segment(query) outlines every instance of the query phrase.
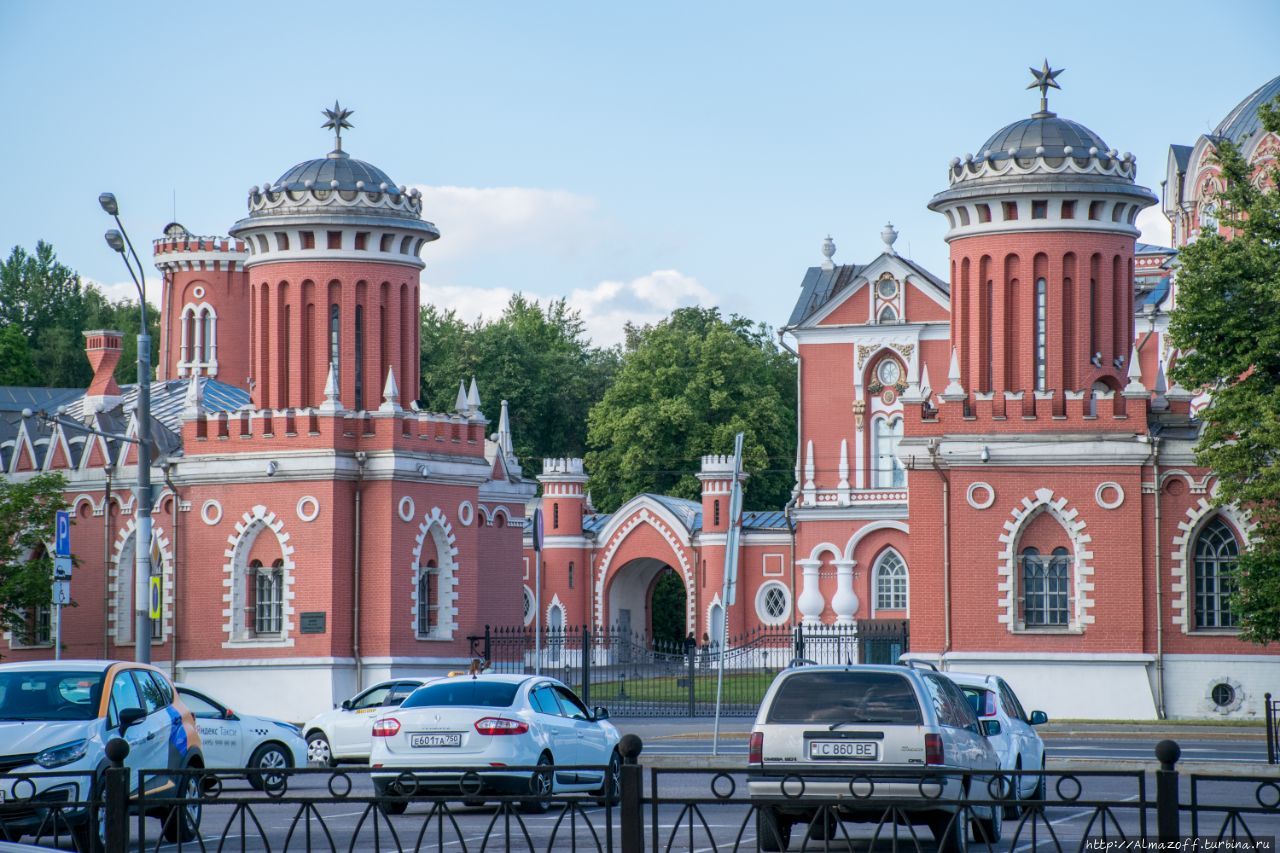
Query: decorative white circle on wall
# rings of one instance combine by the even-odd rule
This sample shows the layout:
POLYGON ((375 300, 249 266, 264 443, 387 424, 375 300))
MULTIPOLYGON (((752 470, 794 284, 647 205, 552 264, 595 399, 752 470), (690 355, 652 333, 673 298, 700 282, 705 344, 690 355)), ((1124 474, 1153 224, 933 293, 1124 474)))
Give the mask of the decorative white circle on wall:
POLYGON ((763 624, 770 625, 784 624, 790 620, 792 609, 791 595, 788 589, 781 583, 775 581, 763 584, 758 590, 755 600, 755 609, 758 617, 763 624))
POLYGON ((524 625, 529 625, 533 618, 535 610, 534 595, 533 591, 527 586, 523 586, 523 621, 524 625))
POLYGON ((212 526, 218 524, 222 518, 222 508, 220 503, 216 500, 211 499, 204 502, 201 509, 201 519, 208 525, 212 526))
POLYGON ((402 521, 409 522, 413 520, 416 509, 415 504, 411 496, 403 496, 399 502, 398 509, 398 514, 402 521))
POLYGON ((1125 498, 1125 494, 1121 486, 1114 482, 1103 482, 1097 488, 1095 494, 1095 500, 1100 507, 1110 510, 1115 509, 1123 504, 1125 498))
POLYGON ((297 503, 296 509, 299 519, 305 522, 312 522, 318 517, 320 510, 320 506, 318 500, 313 496, 308 495, 300 498, 297 503))
POLYGON ((468 501, 464 501, 459 505, 458 512, 458 521, 463 526, 469 526, 473 523, 475 516, 475 511, 473 505, 468 501))
POLYGON ((200 299, 205 296, 205 291, 204 287, 200 286, 196 286, 193 290, 193 294, 194 298, 200 299))
POLYGON ((970 506, 979 510, 989 509, 994 503, 996 495, 993 487, 984 482, 974 482, 967 488, 966 499, 970 506))

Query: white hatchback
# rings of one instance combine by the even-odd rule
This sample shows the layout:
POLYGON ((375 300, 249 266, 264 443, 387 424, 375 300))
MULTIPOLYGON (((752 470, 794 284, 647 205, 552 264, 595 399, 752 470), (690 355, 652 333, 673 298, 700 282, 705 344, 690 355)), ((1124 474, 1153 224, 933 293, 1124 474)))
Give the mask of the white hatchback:
POLYGON ((376 716, 388 708, 395 708, 412 692, 425 683, 425 679, 406 678, 384 681, 367 688, 332 710, 320 713, 304 725, 309 764, 317 766, 334 766, 341 762, 366 762, 369 758, 371 746, 371 727, 376 716))
POLYGON ((519 675, 467 675, 438 680, 418 689, 396 710, 383 713, 374 723, 371 762, 375 784, 386 812, 403 813, 410 795, 434 793, 461 796, 475 803, 485 794, 530 795, 523 803, 527 810, 539 811, 546 807, 543 798, 556 791, 595 792, 604 800, 616 801, 621 764, 617 747, 620 737, 603 707, 589 710, 565 684, 547 677, 519 675), (506 772, 505 768, 547 768, 506 772))
MULTIPOLYGON (((307 745, 298 727, 283 721, 236 712, 201 691, 179 683, 176 688, 184 704, 193 713, 201 737, 206 765, 210 769, 242 769, 254 771, 272 771, 307 765, 307 745)), ((246 774, 250 785, 259 790, 278 785, 281 775, 263 772, 246 774)))

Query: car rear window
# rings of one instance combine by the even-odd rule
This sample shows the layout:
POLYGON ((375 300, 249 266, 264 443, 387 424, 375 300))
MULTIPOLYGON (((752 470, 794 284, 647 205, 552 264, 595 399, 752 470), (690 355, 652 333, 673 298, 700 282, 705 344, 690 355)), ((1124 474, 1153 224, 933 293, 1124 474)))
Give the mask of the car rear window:
POLYGON ((827 724, 838 723, 919 725, 923 721, 915 689, 905 676, 882 672, 827 671, 797 673, 786 678, 780 686, 769 709, 767 719, 768 723, 827 724))
POLYGON ((412 693, 400 707, 407 708, 431 706, 462 706, 504 708, 511 706, 520 685, 516 683, 480 681, 467 679, 438 682, 421 687, 412 693))

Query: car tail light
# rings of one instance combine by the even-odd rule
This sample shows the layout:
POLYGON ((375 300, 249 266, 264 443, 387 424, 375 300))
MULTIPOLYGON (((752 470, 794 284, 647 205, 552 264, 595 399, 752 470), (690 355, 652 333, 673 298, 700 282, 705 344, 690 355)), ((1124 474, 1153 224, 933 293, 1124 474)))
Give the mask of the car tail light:
POLYGON ((390 737, 396 735, 400 729, 400 722, 395 718, 386 718, 375 721, 372 728, 372 737, 390 737))
POLYGON ((941 735, 936 733, 927 733, 925 736, 925 765, 941 765, 945 764, 945 754, 944 747, 941 735))
POLYGON ((478 733, 485 735, 517 735, 526 733, 530 730, 526 722, 498 717, 486 717, 477 721, 474 726, 478 733))
POLYGON ((748 763, 763 763, 763 743, 764 733, 759 731, 755 731, 750 734, 749 745, 748 763))

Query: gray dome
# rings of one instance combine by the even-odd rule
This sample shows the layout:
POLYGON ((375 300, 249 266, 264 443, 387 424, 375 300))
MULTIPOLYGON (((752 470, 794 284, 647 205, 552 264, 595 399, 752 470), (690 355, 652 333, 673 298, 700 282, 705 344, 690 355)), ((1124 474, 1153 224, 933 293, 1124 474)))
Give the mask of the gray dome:
POLYGON ((273 185, 275 190, 333 189, 351 191, 357 191, 356 181, 362 181, 364 190, 377 193, 385 183, 387 190, 394 190, 396 185, 386 173, 369 163, 349 157, 345 152, 334 152, 326 157, 309 160, 294 166, 282 175, 273 185), (339 183, 336 187, 331 184, 335 180, 339 183))
POLYGON ((1233 109, 1214 130, 1213 136, 1227 139, 1238 144, 1246 137, 1255 135, 1261 128, 1261 122, 1258 112, 1259 107, 1280 95, 1280 75, 1260 87, 1233 109))
POLYGON ((1087 156, 1090 148, 1095 148, 1100 152, 1107 152, 1108 146, 1096 133, 1081 124, 1057 117, 1054 113, 1038 113, 1033 116, 1010 124, 993 134, 974 154, 978 157, 990 156, 995 159, 1007 158, 1009 149, 1017 149, 1019 157, 1035 156, 1037 147, 1042 147, 1044 156, 1055 157, 1064 156, 1064 146, 1071 146, 1073 155, 1077 157, 1087 156))

